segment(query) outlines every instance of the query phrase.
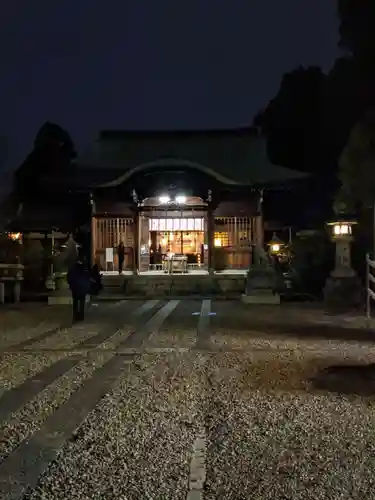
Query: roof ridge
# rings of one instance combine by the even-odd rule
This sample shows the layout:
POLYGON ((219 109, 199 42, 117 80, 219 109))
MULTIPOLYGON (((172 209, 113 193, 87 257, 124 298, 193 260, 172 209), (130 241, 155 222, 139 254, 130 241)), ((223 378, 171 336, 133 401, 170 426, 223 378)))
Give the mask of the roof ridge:
POLYGON ((256 137, 260 136, 258 128, 251 125, 246 126, 242 126, 230 128, 190 129, 161 129, 157 130, 139 129, 138 130, 132 129, 104 129, 99 132, 99 139, 103 140, 108 139, 119 139, 139 137, 140 138, 144 138, 145 136, 158 138, 163 137, 168 138, 172 136, 184 137, 195 136, 220 136, 225 135, 229 136, 240 135, 248 135, 256 137))

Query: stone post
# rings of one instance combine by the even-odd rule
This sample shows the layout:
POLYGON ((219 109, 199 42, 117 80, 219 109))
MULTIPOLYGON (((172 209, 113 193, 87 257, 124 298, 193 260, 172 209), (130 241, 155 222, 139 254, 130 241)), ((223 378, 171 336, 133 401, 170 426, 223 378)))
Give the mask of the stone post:
POLYGON ((20 302, 21 292, 21 282, 17 280, 16 282, 15 280, 13 292, 14 294, 14 301, 15 303, 19 303, 20 302))
POLYGON ((327 224, 333 228, 332 236, 332 240, 335 244, 335 266, 326 282, 324 290, 324 298, 327 305, 342 307, 355 307, 361 303, 361 283, 355 271, 351 266, 351 256, 352 226, 355 222, 345 221, 337 222, 327 224))

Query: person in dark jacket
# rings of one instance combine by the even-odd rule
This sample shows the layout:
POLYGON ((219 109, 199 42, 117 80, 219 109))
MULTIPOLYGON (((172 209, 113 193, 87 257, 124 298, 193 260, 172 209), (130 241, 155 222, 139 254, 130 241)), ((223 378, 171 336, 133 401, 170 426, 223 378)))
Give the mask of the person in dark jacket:
POLYGON ((85 306, 86 296, 89 292, 90 288, 90 273, 86 270, 82 261, 78 260, 75 264, 69 271, 67 277, 69 286, 72 294, 73 304, 73 322, 83 321, 84 319, 85 306))
POLYGON ((97 264, 95 264, 92 269, 91 272, 91 289, 90 291, 91 295, 98 295, 102 288, 102 277, 99 271, 99 268, 97 264))
POLYGON ((118 251, 118 260, 119 270, 119 274, 122 274, 124 258, 125 256, 125 248, 123 242, 120 242, 118 246, 117 253, 118 251))

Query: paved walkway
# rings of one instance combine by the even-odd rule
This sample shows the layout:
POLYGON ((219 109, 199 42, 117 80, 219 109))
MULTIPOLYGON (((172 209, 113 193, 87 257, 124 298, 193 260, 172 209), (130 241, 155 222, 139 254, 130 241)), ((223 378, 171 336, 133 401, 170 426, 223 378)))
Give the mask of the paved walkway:
POLYGON ((237 302, 202 300, 177 300, 121 301, 91 306, 84 324, 69 325, 70 309, 63 307, 30 306, 0 313, 0 499, 7 499, 258 499, 301 499, 375 498, 373 473, 375 372, 371 364, 375 362, 375 336, 370 329, 345 327, 338 316, 322 323, 318 312, 296 307, 247 308, 237 302))

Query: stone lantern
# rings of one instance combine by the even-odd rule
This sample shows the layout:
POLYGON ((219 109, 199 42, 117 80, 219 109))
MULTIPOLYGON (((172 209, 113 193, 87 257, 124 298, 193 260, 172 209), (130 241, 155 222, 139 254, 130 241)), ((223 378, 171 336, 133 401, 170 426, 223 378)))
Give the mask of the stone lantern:
POLYGON ((326 224, 331 229, 331 238, 335 245, 335 266, 326 282, 324 293, 325 301, 332 304, 344 306, 355 306, 361 304, 361 286, 360 281, 355 271, 351 266, 351 243, 353 239, 352 228, 357 222, 351 218, 340 216, 335 220, 326 224))
POLYGON ((273 233, 272 239, 268 242, 269 254, 277 256, 285 245, 284 242, 277 237, 276 233, 273 233))

